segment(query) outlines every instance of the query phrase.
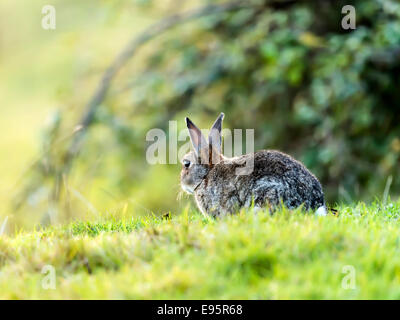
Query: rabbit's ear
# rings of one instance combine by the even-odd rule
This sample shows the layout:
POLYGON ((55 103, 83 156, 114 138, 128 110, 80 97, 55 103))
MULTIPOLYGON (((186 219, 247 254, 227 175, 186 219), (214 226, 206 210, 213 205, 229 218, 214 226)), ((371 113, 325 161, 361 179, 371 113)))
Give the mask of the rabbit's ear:
POLYGON ((202 164, 208 164, 209 162, 209 149, 208 144, 201 131, 190 119, 186 117, 186 122, 188 130, 189 130, 190 138, 196 154, 200 159, 202 164))
POLYGON ((209 145, 211 146, 212 154, 212 163, 215 164, 219 162, 221 158, 222 152, 222 136, 221 138, 222 122, 224 117, 224 113, 221 113, 212 126, 209 135, 209 145))

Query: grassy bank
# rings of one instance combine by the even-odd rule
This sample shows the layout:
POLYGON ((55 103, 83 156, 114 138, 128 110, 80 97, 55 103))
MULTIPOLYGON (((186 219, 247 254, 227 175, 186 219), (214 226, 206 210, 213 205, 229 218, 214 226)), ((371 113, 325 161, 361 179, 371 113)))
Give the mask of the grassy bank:
POLYGON ((307 299, 400 298, 400 226, 399 222, 400 202, 387 205, 377 204, 367 206, 362 203, 352 207, 340 207, 340 217, 318 217, 300 212, 282 211, 272 217, 264 213, 253 214, 248 211, 216 221, 204 219, 199 213, 187 211, 169 220, 154 217, 138 218, 120 218, 104 217, 95 222, 75 222, 63 227, 55 227, 17 235, 0 237, 0 298, 41 298, 158 299, 162 298, 265 299, 307 299), (50 278, 55 273, 55 289, 49 288, 50 278))

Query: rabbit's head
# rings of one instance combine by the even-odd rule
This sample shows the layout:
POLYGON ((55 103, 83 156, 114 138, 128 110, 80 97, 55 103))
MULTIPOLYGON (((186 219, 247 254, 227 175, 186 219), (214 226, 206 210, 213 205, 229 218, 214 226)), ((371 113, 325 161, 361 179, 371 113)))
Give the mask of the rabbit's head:
POLYGON ((222 112, 211 128, 207 142, 200 129, 196 127, 192 121, 188 118, 186 118, 186 122, 190 137, 194 150, 185 155, 182 159, 181 184, 183 190, 191 194, 193 193, 207 175, 209 171, 214 165, 219 163, 223 157, 222 154, 222 143, 221 138, 222 122, 224 115, 222 112))

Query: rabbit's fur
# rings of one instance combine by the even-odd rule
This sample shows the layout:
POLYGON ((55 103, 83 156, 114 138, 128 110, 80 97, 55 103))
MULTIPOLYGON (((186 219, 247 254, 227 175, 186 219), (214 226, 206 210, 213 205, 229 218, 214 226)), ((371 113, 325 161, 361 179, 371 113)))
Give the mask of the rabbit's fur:
POLYGON ((226 158, 221 153, 221 134, 223 115, 222 113, 213 125, 209 135, 208 144, 200 131, 187 117, 186 120, 194 150, 185 155, 182 160, 181 183, 182 189, 188 193, 194 194, 197 204, 202 213, 217 216, 233 213, 243 207, 249 207, 253 204, 255 208, 269 207, 272 213, 273 209, 282 203, 291 210, 302 205, 306 210, 317 209, 317 215, 326 215, 326 210, 324 200, 324 196, 321 185, 318 180, 303 164, 282 152, 270 150, 264 150, 234 158, 226 158), (249 169, 249 175, 245 173, 245 168, 249 169))

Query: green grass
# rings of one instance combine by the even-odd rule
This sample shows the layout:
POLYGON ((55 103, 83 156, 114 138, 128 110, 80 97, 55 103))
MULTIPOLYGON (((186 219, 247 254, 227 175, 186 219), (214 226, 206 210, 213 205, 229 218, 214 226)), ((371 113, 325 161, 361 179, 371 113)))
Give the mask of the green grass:
POLYGON ((0 237, 0 299, 29 299, 33 298, 68 299, 74 298, 93 299, 259 299, 400 299, 400 201, 385 206, 379 203, 368 206, 362 203, 349 207, 340 207, 340 216, 317 217, 297 211, 283 210, 273 216, 263 213, 244 212, 217 220, 207 220, 198 213, 187 210, 167 221, 156 217, 132 218, 120 218, 104 217, 94 222, 80 221, 64 226, 48 228, 32 232, 0 237), (41 285, 46 276, 42 272, 44 265, 54 266, 56 273, 56 288, 45 290, 41 285), (345 266, 353 266, 355 271, 355 289, 346 289, 341 285, 348 273, 343 273, 345 266))

